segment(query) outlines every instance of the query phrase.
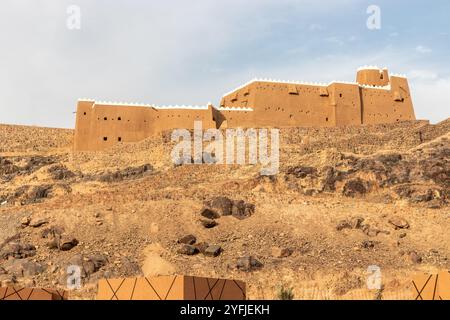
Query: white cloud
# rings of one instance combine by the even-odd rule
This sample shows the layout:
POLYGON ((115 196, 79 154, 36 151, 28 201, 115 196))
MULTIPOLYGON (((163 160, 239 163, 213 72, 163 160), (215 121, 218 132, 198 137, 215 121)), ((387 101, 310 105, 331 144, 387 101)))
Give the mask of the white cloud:
POLYGON ((439 77, 437 73, 433 71, 427 70, 411 70, 407 75, 410 80, 437 80, 439 77))
POLYGON ((308 28, 311 31, 321 31, 325 29, 325 27, 323 25, 319 24, 310 24, 308 28))
POLYGON ((428 47, 422 45, 418 45, 420 46, 417 46, 415 50, 419 53, 423 54, 427 54, 432 52, 432 49, 428 47))

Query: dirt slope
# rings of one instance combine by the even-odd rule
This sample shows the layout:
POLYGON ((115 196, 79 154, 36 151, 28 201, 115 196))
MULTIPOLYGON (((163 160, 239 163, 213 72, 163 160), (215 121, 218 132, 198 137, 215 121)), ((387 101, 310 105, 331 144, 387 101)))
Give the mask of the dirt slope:
POLYGON ((409 278, 416 271, 450 269, 450 214, 448 202, 450 195, 450 120, 434 125, 423 122, 407 122, 399 124, 328 129, 300 128, 281 130, 280 173, 273 177, 261 177, 257 166, 195 165, 174 166, 170 159, 171 144, 167 134, 135 144, 123 144, 103 153, 71 153, 73 131, 65 130, 0 125, 0 242, 0 281, 4 284, 15 282, 43 286, 66 286, 67 266, 75 264, 82 265, 83 289, 73 292, 74 297, 89 299, 94 297, 96 281, 103 277, 168 274, 183 274, 241 279, 247 282, 249 299, 277 299, 279 287, 292 288, 296 299, 406 298, 410 296, 409 278), (195 235, 198 243, 221 246, 222 252, 216 258, 201 253, 189 256, 178 251, 184 247, 176 241, 187 234, 195 235), (205 228, 205 218, 199 213, 215 199, 220 205, 212 209, 219 211, 229 205, 233 214, 216 218, 214 228, 205 228), (367 290, 368 266, 380 266, 384 285, 383 290, 367 290), (261 263, 252 270, 245 270, 249 255, 261 263))

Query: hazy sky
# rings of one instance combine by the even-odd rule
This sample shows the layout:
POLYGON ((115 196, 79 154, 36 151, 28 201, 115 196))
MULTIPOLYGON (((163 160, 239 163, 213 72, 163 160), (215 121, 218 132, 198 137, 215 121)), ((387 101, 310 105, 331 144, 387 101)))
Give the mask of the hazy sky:
POLYGON ((334 80, 354 81, 357 67, 368 64, 388 67, 392 73, 408 74, 417 117, 437 122, 450 116, 450 0, 421 1, 309 0, 164 0, 70 0, 1 0, 0 9, 0 123, 26 124, 59 127, 74 127, 77 98, 92 98, 98 100, 136 102, 165 105, 172 104, 204 105, 209 101, 217 105, 224 93, 255 77, 289 80, 328 82, 334 80), (369 30, 365 22, 370 15, 366 12, 369 5, 378 5, 381 10, 381 30, 369 30), (67 9, 71 4, 81 8, 81 29, 70 30, 67 26, 68 14, 67 9))

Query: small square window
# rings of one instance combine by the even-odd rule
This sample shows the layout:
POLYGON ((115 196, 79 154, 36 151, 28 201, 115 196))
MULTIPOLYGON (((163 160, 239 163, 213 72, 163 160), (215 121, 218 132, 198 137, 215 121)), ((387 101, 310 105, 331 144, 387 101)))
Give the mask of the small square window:
POLYGON ((103 140, 106 141, 109 139, 106 137, 104 137, 103 140))
POLYGON ((122 140, 122 138, 120 137, 118 137, 118 141, 121 142, 122 140))
POLYGON ((84 115, 87 115, 86 111, 85 113, 84 111, 84 115))
POLYGON ((105 122, 107 119, 107 117, 104 117, 105 122))
POLYGON ((118 117, 118 121, 121 121, 122 120, 121 117, 118 117))

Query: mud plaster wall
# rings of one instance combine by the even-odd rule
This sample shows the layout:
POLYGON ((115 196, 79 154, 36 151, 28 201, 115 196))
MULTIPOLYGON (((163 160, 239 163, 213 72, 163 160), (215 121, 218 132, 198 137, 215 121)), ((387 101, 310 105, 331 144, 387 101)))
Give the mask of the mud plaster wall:
POLYGON ((333 82, 328 85, 322 85, 287 83, 263 81, 254 81, 224 96, 221 102, 221 108, 217 109, 211 106, 201 109, 193 109, 173 108, 163 109, 146 106, 134 106, 103 104, 92 101, 79 101, 77 111, 74 149, 78 151, 94 151, 107 149, 117 143, 128 142, 137 142, 166 130, 181 128, 192 129, 196 120, 200 120, 204 129, 212 128, 255 127, 329 127, 353 125, 391 123, 415 119, 413 107, 407 79, 399 76, 389 76, 386 69, 358 70, 357 79, 361 83, 351 83, 333 82))
POLYGON ((390 79, 386 69, 381 72, 376 70, 376 77, 370 69, 366 75, 362 70, 358 74, 357 79, 363 79, 364 84, 334 82, 329 85, 312 85, 266 82, 254 82, 227 95, 221 101, 221 108, 229 108, 246 107, 254 110, 249 112, 235 112, 231 110, 221 111, 225 118, 225 125, 229 127, 241 126, 246 127, 262 127, 269 126, 280 127, 303 126, 336 126, 389 123, 415 119, 413 107, 407 79, 393 75, 390 79), (382 87, 378 87, 379 84, 388 84, 382 87))
POLYGON ((215 123, 212 118, 212 113, 211 106, 205 109, 157 109, 150 107, 124 106, 101 104, 97 104, 93 101, 89 102, 85 101, 79 101, 77 110, 74 151, 90 151, 103 150, 112 146, 118 143, 137 142, 163 131, 167 130, 180 128, 193 129, 195 120, 202 121, 203 128, 215 128, 215 123))

